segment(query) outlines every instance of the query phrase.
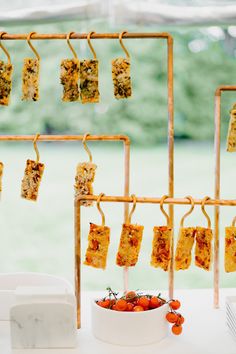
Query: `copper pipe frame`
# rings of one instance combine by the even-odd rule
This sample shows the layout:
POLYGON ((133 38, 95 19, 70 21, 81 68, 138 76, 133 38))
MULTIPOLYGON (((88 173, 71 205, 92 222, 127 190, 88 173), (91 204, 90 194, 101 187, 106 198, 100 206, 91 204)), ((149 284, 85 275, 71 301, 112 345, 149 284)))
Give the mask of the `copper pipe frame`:
MULTIPOLYGON (((220 172, 221 174, 220 165, 220 160, 221 134, 220 130, 221 126, 221 93, 225 91, 236 91, 236 86, 228 86, 222 85, 217 88, 215 94, 215 111, 214 115, 215 119, 215 130, 214 139, 215 161, 215 199, 220 199, 220 172)), ((219 309, 219 232, 220 210, 219 205, 216 205, 214 212, 214 228, 215 226, 214 235, 214 307, 219 309)))
MULTIPOLYGON (((168 99, 168 155, 169 159, 168 170, 169 179, 168 186, 168 193, 169 197, 174 197, 174 104, 173 81, 173 37, 168 33, 129 33, 125 32, 123 36, 124 39, 167 39, 167 77, 168 99)), ((171 263, 169 273, 169 297, 173 299, 174 285, 174 239, 172 235, 171 248, 171 263)), ((40 34, 36 33, 31 36, 31 40, 39 40, 66 39, 68 34, 40 34)), ((119 39, 119 33, 95 33, 91 35, 91 39, 119 39)), ((7 33, 2 36, 1 40, 26 40, 28 35, 29 34, 9 34, 7 33)), ((170 225, 168 226, 174 227, 174 209, 172 203, 169 206, 169 215, 170 225)), ((71 35, 70 39, 87 39, 87 33, 75 33, 71 35)), ((75 217, 78 218, 80 224, 80 212, 75 206, 75 217)), ((80 226, 75 226, 75 232, 78 237, 80 237, 80 226)), ((128 205, 126 202, 124 212, 126 218, 128 211, 128 205)), ((124 271, 124 282, 127 282, 127 268, 124 271)), ((125 186, 125 195, 129 195, 129 187, 125 186)), ((76 242, 76 247, 80 248, 80 241, 76 242)), ((129 154, 129 149, 127 145, 125 149, 127 154, 129 154)), ((125 164, 127 169, 128 162, 126 162, 125 164)), ((80 324, 80 315, 78 323, 80 324)), ((7 140, 11 140, 9 136, 7 140)), ((70 140, 69 138, 64 140, 70 140)))
MULTIPOLYGON (((75 261, 75 291, 77 302, 77 325, 79 329, 81 325, 80 306, 81 298, 80 283, 81 275, 80 277, 81 267, 81 259, 80 236, 80 208, 76 200, 74 203, 74 219, 75 241, 75 248, 74 246, 75 253, 74 257, 75 261)), ((124 135, 88 135, 86 139, 88 141, 119 141, 123 142, 124 148, 124 197, 129 196, 130 172, 130 140, 128 136, 124 135)), ((43 142, 48 141, 60 142, 61 141, 82 141, 85 135, 40 135, 38 140, 43 142)), ((29 141, 33 141, 36 135, 0 135, 0 141, 22 141, 20 142, 29 141)), ((124 202, 124 220, 126 220, 129 212, 129 204, 124 202)))

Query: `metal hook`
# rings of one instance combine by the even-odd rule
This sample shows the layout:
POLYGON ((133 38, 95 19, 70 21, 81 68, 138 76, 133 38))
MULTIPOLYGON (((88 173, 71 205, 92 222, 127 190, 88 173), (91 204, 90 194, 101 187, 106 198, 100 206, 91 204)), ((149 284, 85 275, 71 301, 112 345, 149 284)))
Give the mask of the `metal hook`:
POLYGON ((125 33, 129 33, 126 31, 124 31, 120 33, 119 36, 119 41, 121 46, 125 53, 128 59, 129 57, 130 59, 130 55, 128 51, 124 45, 123 42, 122 38, 125 33))
POLYGON ((91 135, 89 133, 85 133, 82 141, 85 151, 88 153, 89 158, 89 162, 92 163, 92 156, 91 152, 86 143, 86 140, 87 136, 91 135))
POLYGON ((167 195, 165 195, 161 198, 160 203, 160 208, 162 212, 166 218, 167 222, 167 225, 171 224, 170 223, 170 218, 168 214, 166 212, 163 207, 164 200, 170 197, 167 195))
POLYGON ((131 220, 131 218, 136 208, 136 206, 137 200, 135 195, 133 193, 131 196, 133 200, 133 206, 128 216, 127 223, 130 224, 131 220))
POLYGON ((101 215, 102 219, 102 226, 105 226, 105 215, 100 206, 100 203, 102 196, 106 195, 104 193, 100 193, 97 199, 97 208, 101 215))
POLYGON ((233 219, 232 224, 233 227, 235 227, 236 221, 236 215, 233 219))
POLYGON ((180 227, 185 227, 183 226, 185 218, 191 214, 193 210, 195 205, 194 202, 193 198, 190 196, 186 196, 185 198, 189 200, 191 204, 191 206, 190 210, 186 213, 185 213, 180 222, 180 227))
POLYGON ((208 196, 206 196, 202 201, 201 205, 201 209, 207 220, 208 224, 208 228, 211 228, 211 221, 209 216, 205 210, 205 203, 206 201, 212 199, 208 196))
POLYGON ((76 58, 78 58, 76 53, 70 41, 70 39, 71 35, 75 33, 76 32, 71 31, 73 32, 70 32, 68 33, 66 38, 67 42, 68 45, 74 56, 74 58, 78 59, 76 58))
POLYGON ((4 52, 6 55, 8 59, 8 64, 11 64, 11 59, 10 55, 8 51, 2 43, 1 40, 3 35, 8 33, 6 32, 0 32, 0 47, 4 52))
POLYGON ((34 148, 36 155, 36 163, 38 163, 40 159, 40 156, 39 151, 37 145, 37 141, 40 135, 40 133, 37 133, 35 136, 35 137, 33 141, 34 148))
POLYGON ((91 52, 92 51, 94 58, 95 59, 97 59, 96 53, 91 43, 91 35, 95 33, 96 32, 92 31, 88 34, 87 38, 88 44, 90 48, 91 52))
POLYGON ((36 56, 39 61, 41 60, 39 59, 41 59, 39 54, 32 44, 30 40, 32 35, 37 33, 33 31, 34 32, 30 32, 27 37, 27 42, 29 46, 32 50, 36 56))

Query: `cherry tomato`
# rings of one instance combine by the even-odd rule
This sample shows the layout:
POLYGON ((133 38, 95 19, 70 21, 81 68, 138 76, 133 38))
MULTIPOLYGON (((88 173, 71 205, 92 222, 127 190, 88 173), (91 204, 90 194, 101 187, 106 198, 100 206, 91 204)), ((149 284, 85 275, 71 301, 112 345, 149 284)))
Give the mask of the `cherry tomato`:
POLYGON ((111 300, 107 299, 105 300, 104 300, 100 302, 100 306, 104 308, 109 308, 110 306, 110 301, 111 300))
POLYGON ((134 305, 133 312, 139 312, 144 311, 144 308, 141 306, 137 306, 139 305, 135 306, 134 305))
POLYGON ((157 297, 156 296, 152 296, 151 300, 150 298, 149 307, 152 309, 157 308, 161 306, 162 305, 162 301, 157 297))
POLYGON ((177 314, 177 318, 176 323, 178 325, 182 325, 183 324, 185 320, 183 316, 181 314, 177 314))
POLYGON ((172 333, 176 335, 180 335, 182 332, 182 326, 180 325, 176 325, 176 324, 172 326, 172 333))
POLYGON ((177 323, 175 322, 179 319, 178 318, 176 314, 172 312, 168 312, 166 315, 166 318, 168 322, 173 323, 177 323))
POLYGON ((133 303, 129 302, 128 301, 126 311, 133 311, 134 305, 133 303))
POLYGON ((125 296, 127 301, 131 301, 135 300, 135 299, 137 296, 135 292, 133 291, 129 291, 125 296))
POLYGON ((127 301, 123 299, 119 299, 118 301, 117 299, 115 306, 116 306, 116 310, 119 311, 125 311, 127 307, 127 301))
POLYGON ((149 306, 150 300, 145 296, 141 296, 143 297, 138 298, 137 303, 137 305, 143 307, 145 309, 147 309, 149 306))
POLYGON ((172 300, 169 305, 173 310, 175 310, 179 309, 181 305, 180 301, 176 300, 172 300))

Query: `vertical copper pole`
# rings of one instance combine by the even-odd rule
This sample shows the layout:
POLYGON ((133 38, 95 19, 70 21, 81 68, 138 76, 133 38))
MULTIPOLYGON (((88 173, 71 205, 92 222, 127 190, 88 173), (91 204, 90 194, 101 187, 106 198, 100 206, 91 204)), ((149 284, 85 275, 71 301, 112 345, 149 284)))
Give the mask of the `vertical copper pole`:
MULTIPOLYGON (((168 53, 168 65, 167 69, 168 73, 168 144, 169 174, 169 191, 168 193, 171 198, 174 196, 174 103, 173 80, 173 38, 169 35, 167 39, 168 53)), ((171 261, 169 273, 169 297, 173 299, 174 291, 174 232, 172 233, 171 248, 171 261)), ((173 228, 174 226, 174 205, 169 205, 170 226, 173 228)))
MULTIPOLYGON (((215 139, 214 143, 215 155, 215 199, 220 199, 220 138, 221 132, 220 134, 221 120, 221 89, 216 89, 215 100, 215 139)), ((217 308, 219 307, 219 223, 220 211, 219 206, 214 206, 214 222, 215 226, 214 235, 214 307, 217 308)))
MULTIPOLYGON (((129 196, 130 175, 130 142, 127 138, 124 142, 124 196, 129 196)), ((128 290, 129 285, 128 272, 129 267, 124 267, 123 274, 123 285, 125 294, 128 290)), ((124 203, 124 224, 127 221, 129 212, 129 203, 124 203)))
POLYGON ((81 236, 81 214, 80 216, 81 208, 80 199, 76 198, 75 197, 74 206, 74 212, 75 234, 75 291, 77 303, 77 328, 81 328, 81 285, 80 287, 81 281, 81 244, 80 240, 81 236))

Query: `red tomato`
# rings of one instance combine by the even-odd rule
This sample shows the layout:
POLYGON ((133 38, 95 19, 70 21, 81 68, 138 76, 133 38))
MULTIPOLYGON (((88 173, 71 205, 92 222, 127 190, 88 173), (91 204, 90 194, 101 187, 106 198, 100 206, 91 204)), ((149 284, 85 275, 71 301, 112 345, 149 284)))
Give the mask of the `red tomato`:
POLYGON ((157 308, 161 306, 162 305, 162 301, 157 297, 156 296, 152 296, 151 300, 150 298, 149 307, 152 309, 157 308))
POLYGON ((141 296, 143 297, 138 298, 137 303, 137 305, 143 307, 145 309, 147 309, 149 306, 150 300, 145 296, 141 296))
POLYGON ((134 312, 139 312, 144 311, 144 308, 141 306, 134 306, 133 311, 134 312))
POLYGON ((175 310, 179 309, 181 305, 180 301, 176 300, 172 300, 169 305, 173 310, 175 310))
POLYGON ((172 326, 172 333, 176 335, 180 335, 182 332, 182 326, 180 325, 176 325, 176 324, 172 326))
POLYGON ((179 319, 178 318, 176 314, 172 312, 168 312, 166 315, 166 318, 168 322, 173 323, 177 323, 175 322, 179 319))
POLYGON ((116 306, 116 310, 119 311, 126 311, 127 307, 127 301, 123 299, 119 299, 118 301, 117 299, 115 306, 116 306))
POLYGON ((133 303, 128 302, 127 305, 126 311, 133 311, 134 305, 133 303))

